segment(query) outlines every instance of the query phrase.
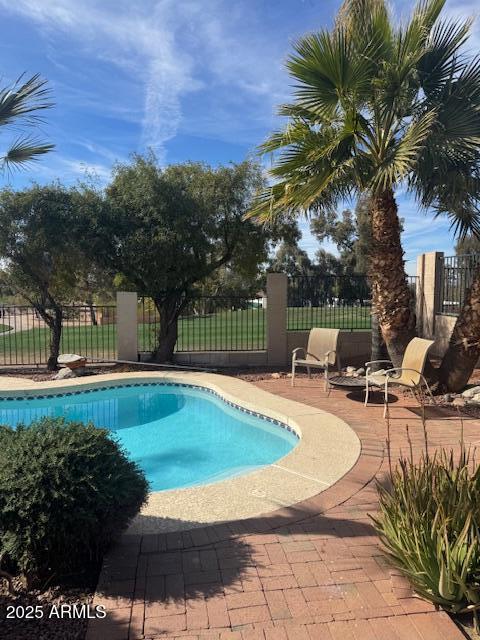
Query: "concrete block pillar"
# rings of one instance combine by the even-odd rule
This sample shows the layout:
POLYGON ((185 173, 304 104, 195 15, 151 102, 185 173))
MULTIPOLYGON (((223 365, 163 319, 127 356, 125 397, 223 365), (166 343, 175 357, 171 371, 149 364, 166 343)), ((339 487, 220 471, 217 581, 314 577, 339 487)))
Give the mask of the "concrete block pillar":
POLYGON ((416 306, 418 332, 420 336, 431 339, 435 338, 435 315, 439 309, 442 284, 443 270, 443 252, 428 252, 417 257, 417 299, 416 306))
POLYGON ((266 311, 267 331, 267 361, 269 366, 286 366, 288 361, 287 346, 287 291, 288 279, 286 274, 280 273, 269 273, 267 276, 267 296, 268 302, 266 311))
POLYGON ((117 345, 117 358, 121 360, 138 361, 138 344, 137 321, 137 292, 117 292, 116 301, 117 345))

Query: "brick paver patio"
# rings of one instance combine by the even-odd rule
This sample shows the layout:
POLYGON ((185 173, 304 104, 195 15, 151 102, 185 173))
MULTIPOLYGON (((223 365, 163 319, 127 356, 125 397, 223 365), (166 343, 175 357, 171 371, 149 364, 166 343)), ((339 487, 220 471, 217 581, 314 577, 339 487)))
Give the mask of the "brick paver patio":
MULTIPOLYGON (((376 510, 375 478, 381 479, 388 465, 385 450, 386 429, 381 406, 364 407, 360 401, 342 391, 331 391, 329 398, 316 380, 301 379, 293 390, 284 378, 257 382, 259 387, 288 398, 333 412, 349 423, 359 436, 363 447, 360 458, 350 472, 328 490, 304 502, 252 519, 211 526, 182 533, 124 537, 105 561, 94 602, 107 606, 107 619, 90 621, 87 640, 133 640, 160 638, 231 640, 460 640, 464 637, 447 615, 414 595, 404 580, 388 566, 368 516, 376 510)), ((391 444, 394 460, 401 449, 407 451, 406 425, 416 454, 423 448, 423 428, 414 403, 400 396, 399 402, 391 405, 391 444)), ((438 410, 431 408, 428 423, 429 447, 458 446, 461 422, 456 418, 441 417, 438 410)), ((465 440, 480 443, 479 420, 464 420, 465 440)))

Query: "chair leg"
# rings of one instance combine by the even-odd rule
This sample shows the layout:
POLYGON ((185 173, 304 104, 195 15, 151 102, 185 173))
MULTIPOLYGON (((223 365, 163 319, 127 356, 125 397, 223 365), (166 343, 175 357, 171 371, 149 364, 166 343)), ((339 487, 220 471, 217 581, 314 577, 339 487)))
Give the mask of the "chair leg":
POLYGON ((383 417, 386 418, 388 410, 388 377, 385 381, 384 396, 384 408, 383 417))
POLYGON ((328 391, 329 387, 328 370, 328 364, 325 368, 324 377, 325 375, 325 391, 328 391))
POLYGON ((368 405, 369 395, 369 385, 368 378, 366 378, 365 397, 364 405, 365 407, 368 405))
POLYGON ((307 370, 308 378, 311 379, 311 371, 310 367, 307 366, 307 370))
POLYGON ((295 370, 295 360, 292 360, 292 371, 291 384, 292 388, 294 386, 295 370))
POLYGON ((434 397, 429 385, 426 379, 424 378, 427 389, 428 392, 432 400, 434 405, 438 404, 436 402, 436 401, 435 397, 434 397))

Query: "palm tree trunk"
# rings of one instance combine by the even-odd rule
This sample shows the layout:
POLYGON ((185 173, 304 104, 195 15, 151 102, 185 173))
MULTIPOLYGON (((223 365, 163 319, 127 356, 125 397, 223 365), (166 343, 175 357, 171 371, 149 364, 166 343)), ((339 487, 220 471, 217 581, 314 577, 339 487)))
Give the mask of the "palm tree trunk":
POLYGON ((372 286, 372 292, 373 312, 377 315, 383 338, 386 344, 390 358, 395 366, 400 366, 405 349, 408 343, 415 335, 416 320, 411 303, 411 293, 407 283, 404 264, 397 205, 391 189, 387 189, 381 193, 371 197, 372 244, 369 263, 369 275, 372 286))
MULTIPOLYGON (((383 338, 378 320, 378 316, 374 313, 372 313, 371 320, 371 361, 388 359, 388 352, 383 338)), ((381 364, 378 366, 373 366, 373 371, 382 368, 386 368, 381 364)))
POLYGON ((457 320, 450 339, 449 346, 438 371, 439 381, 439 389, 443 392, 459 392, 465 387, 480 356, 480 269, 477 269, 471 288, 466 293, 466 298, 457 320))

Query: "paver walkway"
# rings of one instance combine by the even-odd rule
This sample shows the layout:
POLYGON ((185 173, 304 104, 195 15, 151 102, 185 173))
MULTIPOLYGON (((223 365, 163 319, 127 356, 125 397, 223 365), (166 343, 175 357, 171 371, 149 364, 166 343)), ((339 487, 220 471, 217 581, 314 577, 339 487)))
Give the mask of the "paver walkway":
MULTIPOLYGON (((94 603, 106 605, 108 618, 90 622, 87 640, 139 640, 145 638, 167 638, 227 640, 460 640, 464 637, 447 615, 412 594, 407 583, 387 565, 368 516, 376 510, 375 478, 381 479, 387 468, 385 449, 386 429, 381 406, 365 407, 342 391, 332 391, 329 398, 316 380, 301 379, 293 390, 285 379, 259 381, 258 386, 273 393, 333 412, 348 422, 362 441, 362 453, 357 463, 344 478, 324 492, 302 503, 257 518, 197 529, 182 533, 140 536, 125 536, 105 562, 94 603)), ((398 403, 391 405, 391 447, 394 460, 401 449, 408 451, 407 426, 415 453, 420 454, 424 441, 422 424, 412 402, 401 397, 398 403)), ((429 447, 458 446, 461 422, 456 418, 439 418, 437 410, 431 409, 437 416, 428 420, 429 447)), ((479 421, 464 420, 464 434, 467 441, 480 443, 479 421)))

